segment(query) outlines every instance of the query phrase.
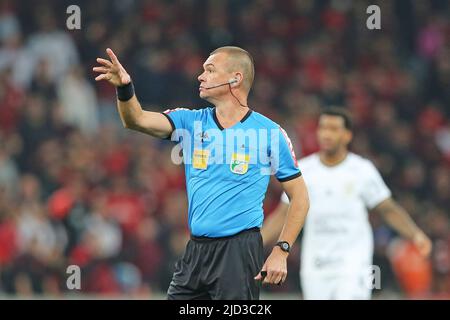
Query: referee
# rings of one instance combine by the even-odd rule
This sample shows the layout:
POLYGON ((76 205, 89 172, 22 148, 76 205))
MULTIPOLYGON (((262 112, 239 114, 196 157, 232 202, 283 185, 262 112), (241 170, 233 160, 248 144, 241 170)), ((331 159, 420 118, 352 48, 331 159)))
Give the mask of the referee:
POLYGON ((287 259, 291 246, 295 241, 304 223, 309 206, 308 194, 289 139, 286 133, 279 125, 248 107, 247 100, 254 78, 254 67, 253 60, 249 53, 241 48, 228 46, 219 48, 212 52, 203 65, 203 71, 199 76, 199 96, 210 103, 210 107, 194 110, 181 108, 168 110, 163 113, 144 111, 136 97, 130 75, 124 69, 111 49, 105 50, 110 60, 96 58, 100 65, 92 69, 99 74, 95 81, 106 80, 117 88, 117 100, 118 110, 124 127, 142 132, 158 138, 167 139, 180 143, 183 150, 188 201, 188 220, 191 236, 183 255, 178 261, 167 294, 169 299, 259 299, 259 283, 282 284, 287 276, 287 259), (291 202, 278 242, 265 262, 263 256, 263 246, 260 230, 264 219, 263 202, 272 173, 280 181, 291 202))

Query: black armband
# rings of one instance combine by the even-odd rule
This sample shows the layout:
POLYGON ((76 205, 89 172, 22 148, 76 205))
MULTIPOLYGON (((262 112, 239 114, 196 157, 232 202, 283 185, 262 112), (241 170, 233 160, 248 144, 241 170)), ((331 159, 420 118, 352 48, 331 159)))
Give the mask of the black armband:
POLYGON ((134 90, 134 86, 132 82, 130 81, 131 82, 123 86, 118 86, 116 90, 117 95, 117 99, 121 101, 127 101, 131 99, 134 95, 135 94, 134 90))

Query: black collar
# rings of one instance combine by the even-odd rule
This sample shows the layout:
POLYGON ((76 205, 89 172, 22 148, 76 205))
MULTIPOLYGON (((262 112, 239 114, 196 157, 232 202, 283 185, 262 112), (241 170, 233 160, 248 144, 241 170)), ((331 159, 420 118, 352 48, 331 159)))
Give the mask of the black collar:
MULTIPOLYGON (((220 130, 224 130, 224 129, 220 123, 217 117, 216 112, 216 108, 213 108, 213 118, 216 124, 220 130)), ((248 119, 252 112, 252 111, 250 108, 248 111, 240 121, 242 123, 248 119)))

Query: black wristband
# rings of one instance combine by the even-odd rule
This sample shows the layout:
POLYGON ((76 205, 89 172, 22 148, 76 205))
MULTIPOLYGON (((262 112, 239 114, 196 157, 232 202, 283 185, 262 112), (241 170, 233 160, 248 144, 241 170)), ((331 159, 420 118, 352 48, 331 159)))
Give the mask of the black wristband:
POLYGON ((121 101, 127 101, 131 99, 134 95, 134 86, 132 82, 130 81, 131 82, 123 86, 118 86, 116 90, 117 94, 117 99, 121 101))

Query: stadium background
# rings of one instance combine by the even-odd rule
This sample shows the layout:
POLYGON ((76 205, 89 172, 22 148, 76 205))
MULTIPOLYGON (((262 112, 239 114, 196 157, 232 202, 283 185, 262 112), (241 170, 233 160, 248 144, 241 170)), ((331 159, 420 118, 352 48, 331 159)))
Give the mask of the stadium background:
MULTIPOLYGON (((92 297, 162 298, 170 280, 175 260, 181 253, 188 238, 183 169, 170 161, 171 144, 122 128, 116 109, 114 89, 105 83, 95 83, 92 71, 97 56, 105 56, 104 49, 111 46, 134 80, 138 97, 146 109, 163 110, 169 107, 201 107, 207 104, 197 97, 197 76, 208 53, 216 47, 231 44, 242 46, 253 54, 256 64, 256 80, 249 101, 250 107, 280 123, 290 134, 299 158, 317 150, 314 132, 319 111, 325 105, 344 105, 351 111, 356 123, 355 138, 351 149, 374 161, 397 199, 433 240, 434 247, 430 261, 421 260, 407 242, 402 241, 375 216, 370 216, 374 226, 375 252, 374 262, 382 271, 381 290, 374 290, 374 298, 450 298, 450 6, 449 1, 353 1, 349 0, 169 1, 0 1, 0 297, 61 297, 82 294, 92 297), (81 266, 82 290, 74 293, 66 289, 66 267, 72 264, 81 266), (371 3, 381 6, 382 30, 368 30, 366 9, 371 3), (81 8, 81 30, 67 30, 66 7, 75 3, 81 8)), ((289 278, 284 286, 264 289, 264 297, 285 299, 302 297, 298 281, 299 245, 289 257, 289 278)), ((265 204, 266 215, 276 206, 281 192, 280 185, 275 182, 270 185, 265 204)))

